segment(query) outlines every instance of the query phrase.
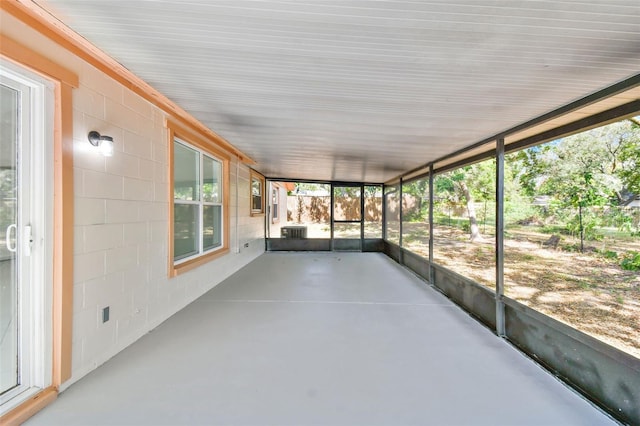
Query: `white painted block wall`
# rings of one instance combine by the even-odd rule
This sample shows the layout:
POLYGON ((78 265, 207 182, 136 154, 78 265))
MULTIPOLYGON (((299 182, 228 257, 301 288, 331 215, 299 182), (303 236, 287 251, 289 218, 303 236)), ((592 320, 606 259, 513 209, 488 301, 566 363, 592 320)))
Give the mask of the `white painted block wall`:
POLYGON ((264 252, 264 217, 250 217, 249 190, 249 168, 232 160, 230 167, 230 253, 203 266, 170 279, 168 275, 169 204, 168 183, 168 140, 162 111, 82 60, 7 15, 2 14, 2 32, 79 74, 80 87, 73 91, 74 188, 75 212, 73 347, 72 378, 63 384, 64 389, 106 361, 217 284, 264 252), (115 149, 114 157, 104 158, 88 143, 87 134, 91 129, 113 137, 115 149), (102 308, 110 306, 110 321, 102 323, 102 308))

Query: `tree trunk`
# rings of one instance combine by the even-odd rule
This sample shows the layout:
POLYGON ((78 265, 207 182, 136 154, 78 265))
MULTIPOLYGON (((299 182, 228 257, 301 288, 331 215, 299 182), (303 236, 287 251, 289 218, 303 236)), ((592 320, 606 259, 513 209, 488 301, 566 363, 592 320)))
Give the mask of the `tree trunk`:
POLYGON ((482 237, 477 223, 475 207, 471 194, 465 182, 461 181, 459 184, 465 198, 468 212, 470 228, 470 240, 474 241, 482 237))
POLYGON ((580 252, 584 254, 584 231, 583 224, 582 209, 582 205, 579 205, 579 220, 580 240, 580 252))

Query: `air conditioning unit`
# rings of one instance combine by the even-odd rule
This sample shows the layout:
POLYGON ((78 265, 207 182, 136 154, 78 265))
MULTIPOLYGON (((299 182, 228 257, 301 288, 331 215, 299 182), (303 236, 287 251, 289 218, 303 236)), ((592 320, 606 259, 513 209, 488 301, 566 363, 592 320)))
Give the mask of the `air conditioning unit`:
POLYGON ((307 238, 307 226, 285 226, 281 228, 281 238, 286 239, 303 239, 307 238))

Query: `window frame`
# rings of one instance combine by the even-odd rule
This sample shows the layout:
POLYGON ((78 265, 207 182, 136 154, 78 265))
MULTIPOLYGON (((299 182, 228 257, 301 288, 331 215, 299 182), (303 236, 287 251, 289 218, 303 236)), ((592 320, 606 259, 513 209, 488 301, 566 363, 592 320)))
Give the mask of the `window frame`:
MULTIPOLYGON (((197 206, 198 219, 196 225, 196 234, 195 238, 197 241, 196 253, 185 255, 179 259, 175 259, 175 246, 174 249, 174 264, 178 265, 201 255, 216 251, 222 248, 222 242, 224 235, 224 231, 222 223, 219 230, 222 237, 219 244, 209 247, 205 247, 205 242, 204 231, 206 226, 204 212, 206 207, 220 207, 221 216, 224 211, 222 200, 224 193, 222 186, 222 161, 202 150, 194 147, 178 137, 174 138, 174 150, 177 143, 197 154, 198 171, 196 176, 197 180, 197 199, 192 200, 175 198, 174 193, 174 216, 175 214, 175 205, 192 206, 197 206), (218 197, 218 201, 206 201, 204 195, 205 159, 211 160, 212 163, 218 163, 220 168, 219 183, 222 197, 218 197)), ((174 191, 175 189, 175 179, 174 181, 174 191)))
POLYGON ((229 253, 229 192, 230 188, 229 167, 230 159, 229 155, 219 148, 217 144, 199 133, 173 120, 166 119, 169 153, 169 225, 168 276, 172 277, 202 265, 217 258, 229 253), (222 236, 220 246, 204 251, 201 229, 198 238, 198 253, 178 260, 174 260, 175 249, 174 244, 174 210, 175 206, 174 191, 175 183, 174 168, 175 142, 180 143, 188 148, 196 150, 199 154, 199 160, 200 168, 199 173, 200 185, 202 185, 202 178, 203 174, 202 165, 205 156, 219 162, 221 167, 221 177, 222 199, 220 203, 211 203, 200 200, 196 202, 178 203, 179 204, 199 204, 199 227, 203 221, 203 206, 214 205, 221 205, 221 217, 222 224, 221 229, 222 236))
POLYGON ((250 216, 260 216, 264 215, 265 209, 265 177, 257 172, 251 169, 250 176, 249 188, 250 206, 250 216), (261 205, 259 209, 253 209, 253 198, 254 197, 253 190, 253 185, 254 181, 258 181, 260 185, 260 189, 261 205))

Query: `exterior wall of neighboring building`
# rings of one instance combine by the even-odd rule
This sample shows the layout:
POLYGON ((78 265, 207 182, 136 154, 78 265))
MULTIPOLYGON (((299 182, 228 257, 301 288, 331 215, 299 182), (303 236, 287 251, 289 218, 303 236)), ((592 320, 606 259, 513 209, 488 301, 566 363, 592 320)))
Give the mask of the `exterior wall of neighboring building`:
POLYGON ((285 184, 277 182, 271 182, 269 186, 268 202, 269 206, 269 214, 268 223, 270 228, 270 232, 269 234, 271 238, 280 238, 280 231, 282 227, 287 225, 287 196, 288 190, 285 184), (273 215, 275 211, 277 214, 273 215))

